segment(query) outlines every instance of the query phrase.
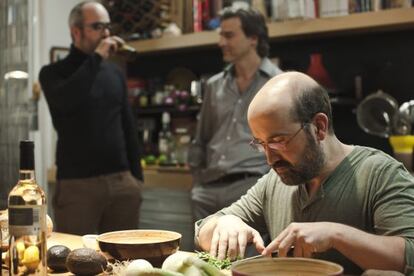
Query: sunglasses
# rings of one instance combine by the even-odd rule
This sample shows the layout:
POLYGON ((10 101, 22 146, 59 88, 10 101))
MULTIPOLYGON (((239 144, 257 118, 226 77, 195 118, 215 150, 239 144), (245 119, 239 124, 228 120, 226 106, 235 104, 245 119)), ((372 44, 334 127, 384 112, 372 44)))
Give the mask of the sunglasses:
POLYGON ((84 24, 83 27, 87 27, 93 29, 95 31, 105 31, 103 30, 108 29, 110 31, 112 30, 112 26, 111 23, 107 22, 95 22, 88 24, 84 24))

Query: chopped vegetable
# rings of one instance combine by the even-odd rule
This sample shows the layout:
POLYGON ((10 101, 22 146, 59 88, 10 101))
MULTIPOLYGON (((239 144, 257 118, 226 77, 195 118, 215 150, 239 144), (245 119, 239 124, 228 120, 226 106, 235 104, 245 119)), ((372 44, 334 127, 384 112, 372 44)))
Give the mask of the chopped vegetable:
POLYGON ((212 265, 221 270, 224 269, 230 269, 230 267, 232 263, 229 258, 223 259, 225 260, 220 260, 214 257, 208 253, 206 252, 202 252, 196 251, 197 253, 197 257, 202 260, 212 265))

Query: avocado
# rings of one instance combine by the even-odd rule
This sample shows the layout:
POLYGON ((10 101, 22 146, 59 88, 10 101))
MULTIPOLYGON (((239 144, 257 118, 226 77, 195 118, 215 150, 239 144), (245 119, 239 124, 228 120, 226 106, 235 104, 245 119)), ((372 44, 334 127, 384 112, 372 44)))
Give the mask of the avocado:
POLYGON ((57 245, 50 247, 47 252, 47 264, 50 269, 56 272, 65 272, 67 271, 66 264, 66 259, 69 254, 71 251, 69 248, 63 245, 57 245))
POLYGON ((79 248, 72 251, 67 257, 66 262, 66 266, 69 271, 74 274, 79 275, 95 275, 101 273, 106 270, 107 265, 107 261, 104 256, 93 249, 89 248, 79 248))

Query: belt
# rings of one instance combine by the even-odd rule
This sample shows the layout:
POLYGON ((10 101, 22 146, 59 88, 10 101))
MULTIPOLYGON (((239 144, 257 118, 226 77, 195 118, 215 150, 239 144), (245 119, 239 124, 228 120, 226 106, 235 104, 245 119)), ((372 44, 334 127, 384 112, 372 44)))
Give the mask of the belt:
POLYGON ((223 182, 230 183, 235 182, 239 180, 245 179, 253 177, 260 177, 261 175, 262 174, 254 173, 231 173, 233 174, 228 174, 216 180, 214 180, 208 183, 208 184, 223 183, 223 182))

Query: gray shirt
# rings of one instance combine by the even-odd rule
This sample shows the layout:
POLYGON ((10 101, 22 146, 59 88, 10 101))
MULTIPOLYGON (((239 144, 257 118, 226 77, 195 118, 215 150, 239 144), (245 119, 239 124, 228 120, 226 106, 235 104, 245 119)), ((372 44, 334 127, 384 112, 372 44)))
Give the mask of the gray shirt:
MULTIPOLYGON (((312 222, 325 221, 345 224, 373 234, 404 237, 405 241, 405 259, 407 266, 407 271, 414 268, 414 178, 399 162, 382 152, 371 148, 355 146, 354 150, 348 155, 324 182, 314 197, 309 198, 305 185, 293 186, 285 185, 273 170, 263 177, 239 200, 217 214, 221 215, 230 214, 237 216, 254 228, 261 232, 268 232, 272 240, 292 222, 312 222)), ((320 258, 336 262, 344 266, 346 273, 361 273, 361 269, 337 251, 332 249, 317 256, 320 258)), ((197 222, 196 234, 201 225, 209 218, 197 222)))
POLYGON ((234 66, 231 65, 222 72, 213 76, 207 81, 204 98, 196 133, 195 138, 190 148, 188 162, 192 170, 195 183, 201 182, 206 183, 216 180, 227 174, 242 172, 247 172, 260 174, 264 174, 268 169, 264 155, 255 151, 250 148, 249 143, 252 138, 252 134, 247 122, 247 110, 251 101, 261 87, 272 77, 282 72, 279 68, 272 64, 268 58, 263 58, 260 66, 250 86, 242 94, 238 89, 234 72, 234 66))

